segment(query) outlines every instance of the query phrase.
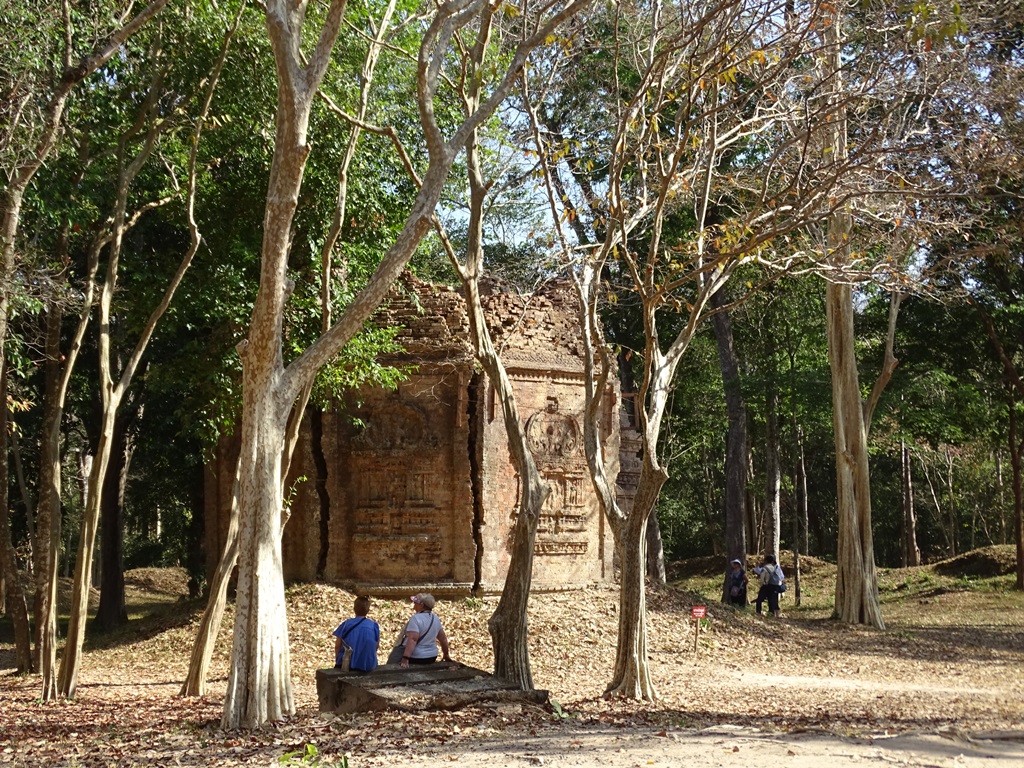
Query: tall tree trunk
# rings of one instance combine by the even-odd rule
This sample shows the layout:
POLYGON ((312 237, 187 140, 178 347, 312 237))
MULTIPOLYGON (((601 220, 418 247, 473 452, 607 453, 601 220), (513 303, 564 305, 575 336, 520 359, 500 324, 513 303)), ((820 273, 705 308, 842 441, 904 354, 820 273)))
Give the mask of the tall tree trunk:
MULTIPOLYGON (((849 245, 852 223, 849 211, 839 207, 828 219, 829 259, 841 277, 826 285, 827 339, 832 381, 833 417, 837 478, 838 546, 835 614, 841 621, 884 628, 879 601, 873 544, 867 428, 858 375, 855 344, 853 290, 842 274, 850 262, 849 245)), ((841 104, 844 97, 841 24, 843 12, 837 7, 831 11, 831 23, 823 30, 824 66, 828 68, 826 81, 834 116, 826 128, 830 162, 840 165, 848 156, 846 116, 841 104)))
POLYGON ((710 298, 710 305, 719 310, 712 318, 724 388, 728 426, 726 442, 724 527, 726 556, 722 593, 722 602, 728 602, 728 576, 731 560, 736 559, 746 562, 748 540, 746 518, 747 449, 748 445, 746 409, 742 394, 738 358, 735 349, 729 312, 724 308, 725 300, 719 292, 710 298))
MULTIPOLYGON (((6 607, 12 620, 15 644, 16 668, 19 673, 34 672, 31 637, 26 599, 22 589, 11 534, 8 498, 9 488, 9 471, 7 447, 8 431, 7 386, 7 369, 5 360, 0 360, 0 454, 3 458, 0 462, 0 572, 4 577, 6 588, 6 607)), ((0 610, 5 607, 0 602, 0 610)))
MULTIPOLYGON (((488 623, 495 660, 495 674, 528 690, 534 688, 528 652, 528 606, 536 535, 542 509, 552 490, 541 476, 531 449, 526 423, 521 419, 513 388, 504 366, 493 345, 482 304, 479 284, 483 268, 483 225, 488 188, 481 163, 477 131, 472 131, 466 145, 466 158, 469 187, 469 222, 465 265, 460 264, 452 250, 449 255, 462 281, 471 333, 477 358, 495 390, 495 398, 500 401, 510 458, 519 477, 521 490, 507 573, 500 600, 488 623)), ((476 42, 471 55, 472 66, 480 67, 489 41, 492 17, 488 9, 482 14, 476 42)), ((481 78, 472 78, 465 97, 467 117, 479 108, 482 82, 481 78)))
POLYGON ((1016 586, 1018 590, 1024 590, 1024 465, 1024 436, 1020 433, 1017 409, 1018 399, 1011 390, 1009 398, 1009 446, 1011 462, 1014 505, 1016 559, 1016 586))
MULTIPOLYGON (((483 264, 478 233, 471 236, 471 249, 476 248, 477 258, 469 258, 463 286, 466 295, 472 335, 477 349, 477 357, 495 389, 495 396, 501 404, 510 456, 520 479, 521 493, 506 577, 499 603, 488 622, 495 662, 495 675, 518 685, 526 691, 534 688, 528 653, 528 631, 527 614, 536 534, 542 508, 551 490, 540 474, 529 446, 526 426, 520 417, 513 389, 504 367, 492 344, 481 304, 477 269, 483 264)), ((471 216, 473 230, 481 223, 476 216, 471 216)), ((483 207, 474 205, 472 211, 482 213, 483 207)))
POLYGON ((914 505, 912 473, 912 458, 909 448, 902 440, 900 444, 901 458, 902 491, 903 527, 902 534, 902 563, 904 567, 913 566, 919 566, 921 562, 920 550, 917 543, 916 516, 914 505))
POLYGON ((61 531, 61 482, 60 439, 63 410, 61 398, 60 339, 63 314, 57 301, 47 301, 45 354, 43 366, 44 386, 42 409, 43 413, 40 439, 39 498, 37 510, 37 546, 33 553, 35 586, 34 608, 35 626, 35 649, 38 667, 42 675, 42 699, 47 702, 56 696, 56 599, 61 531))
POLYGON ((855 357, 852 289, 849 285, 829 283, 826 289, 828 344, 833 386, 833 422, 836 450, 838 529, 838 550, 835 616, 846 623, 871 625, 880 629, 884 628, 879 602, 873 545, 867 440, 855 357))
POLYGON ((773 378, 769 381, 766 399, 766 460, 765 505, 766 548, 778 559, 780 552, 781 526, 781 467, 778 422, 778 392, 773 378))

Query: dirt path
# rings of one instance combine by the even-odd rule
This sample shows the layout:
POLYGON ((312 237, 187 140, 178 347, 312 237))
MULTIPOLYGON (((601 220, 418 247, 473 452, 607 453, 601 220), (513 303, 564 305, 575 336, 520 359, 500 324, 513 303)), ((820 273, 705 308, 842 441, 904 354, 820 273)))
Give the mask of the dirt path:
POLYGON ((467 744, 465 749, 448 745, 405 757, 394 754, 371 760, 365 765, 420 765, 448 762, 466 768, 486 768, 546 765, 558 768, 592 768, 642 766, 685 766, 689 768, 734 768, 760 766, 785 766, 789 768, 815 768, 893 764, 913 768, 1020 768, 1024 763, 1024 733, 1016 734, 1017 739, 969 737, 951 730, 940 734, 919 733, 859 738, 843 738, 823 733, 768 734, 737 726, 722 725, 698 731, 630 731, 603 729, 561 733, 556 736, 467 744))
MULTIPOLYGON (((1024 767, 1024 598, 1020 594, 948 592, 886 605, 887 631, 845 627, 809 612, 776 622, 708 604, 710 619, 694 653, 689 606, 699 597, 672 589, 653 592, 649 604, 651 668, 660 700, 646 703, 601 699, 614 656, 617 593, 610 589, 532 597, 530 610, 531 654, 536 686, 549 690, 558 707, 474 707, 455 712, 373 713, 329 719, 318 714, 313 674, 330 659, 330 630, 351 596, 331 586, 306 584, 289 590, 289 626, 297 714, 290 720, 253 733, 226 733, 218 729, 227 663, 229 615, 213 662, 211 694, 203 700, 177 698, 200 608, 176 603, 165 615, 120 635, 107 637, 87 652, 76 702, 39 703, 37 681, 11 675, 12 647, 0 643, 0 767, 152 768, 175 765, 197 768, 280 765, 281 756, 315 746, 326 768, 348 755, 350 768, 449 764, 480 768, 550 765, 577 768, 649 766, 831 768, 888 764, 918 768, 1018 768, 1024 767)), ((441 602, 438 609, 457 659, 479 668, 492 668, 486 623, 497 599, 441 602)), ((409 614, 407 603, 377 601, 372 609, 385 637, 391 637, 409 614)))

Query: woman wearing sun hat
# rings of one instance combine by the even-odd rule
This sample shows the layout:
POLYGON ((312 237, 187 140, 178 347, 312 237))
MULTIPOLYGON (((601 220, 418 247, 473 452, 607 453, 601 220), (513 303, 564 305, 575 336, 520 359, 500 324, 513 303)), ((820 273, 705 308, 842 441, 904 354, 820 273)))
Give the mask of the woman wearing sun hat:
POLYGON ((405 633, 405 641, 400 666, 407 669, 411 665, 433 664, 437 658, 437 646, 440 645, 443 661, 451 661, 448 641, 439 619, 433 612, 436 600, 431 594, 421 593, 410 597, 414 612, 406 626, 405 633))

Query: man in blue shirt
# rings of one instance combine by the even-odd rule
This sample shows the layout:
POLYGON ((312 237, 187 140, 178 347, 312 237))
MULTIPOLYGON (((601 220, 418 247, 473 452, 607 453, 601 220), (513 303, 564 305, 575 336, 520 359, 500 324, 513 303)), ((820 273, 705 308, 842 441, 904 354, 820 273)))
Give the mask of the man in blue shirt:
POLYGON ((352 671, 372 672, 377 667, 377 650, 379 645, 380 633, 379 625, 367 617, 370 606, 369 597, 361 596, 354 600, 354 617, 346 620, 334 630, 336 667, 342 667, 345 643, 353 649, 349 667, 352 671))

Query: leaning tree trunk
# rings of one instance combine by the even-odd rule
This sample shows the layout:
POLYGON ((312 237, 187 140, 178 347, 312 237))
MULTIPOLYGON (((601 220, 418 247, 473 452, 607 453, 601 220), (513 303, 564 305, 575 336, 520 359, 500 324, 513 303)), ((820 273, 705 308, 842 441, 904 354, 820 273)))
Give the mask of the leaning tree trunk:
POLYGON ((109 461, 114 426, 113 422, 114 412, 105 408, 96 452, 90 472, 86 505, 83 511, 80 537, 75 567, 74 584, 66 643, 58 676, 58 693, 72 699, 76 693, 87 619, 89 597, 92 585, 92 568, 102 495, 101 487, 109 461))
POLYGON ((646 548, 646 531, 649 518, 655 507, 661 489, 669 476, 663 468, 653 466, 649 458, 645 457, 631 511, 621 526, 616 540, 620 570, 620 592, 617 652, 612 678, 606 690, 607 695, 648 700, 656 699, 657 693, 650 676, 648 656, 645 584, 646 548))
POLYGON ((227 594, 231 576, 238 559, 238 475, 236 471, 227 535, 225 546, 211 581, 207 606, 203 614, 193 645, 189 668, 180 693, 183 696, 205 696, 207 689, 207 674, 227 603, 227 594))

